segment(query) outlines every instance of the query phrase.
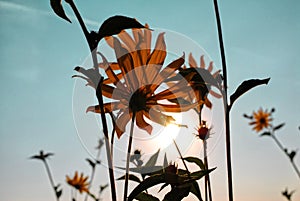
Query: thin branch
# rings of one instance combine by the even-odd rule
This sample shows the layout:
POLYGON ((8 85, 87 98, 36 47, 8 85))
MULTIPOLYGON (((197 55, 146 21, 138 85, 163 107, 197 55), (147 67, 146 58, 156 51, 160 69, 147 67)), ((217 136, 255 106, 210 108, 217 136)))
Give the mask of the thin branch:
POLYGON ((182 155, 180 150, 174 138, 173 141, 173 142, 177 150, 177 152, 178 152, 183 163, 188 174, 189 177, 190 175, 190 173, 186 164, 186 163, 183 158, 183 155, 182 155))

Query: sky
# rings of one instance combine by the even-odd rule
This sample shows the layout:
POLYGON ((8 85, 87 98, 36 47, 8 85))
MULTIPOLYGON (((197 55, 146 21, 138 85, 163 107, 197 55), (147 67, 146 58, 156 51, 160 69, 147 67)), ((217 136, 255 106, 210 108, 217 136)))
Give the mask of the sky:
MULTIPOLYGON (((93 114, 84 114, 84 108, 95 101, 90 89, 84 90, 84 82, 71 79, 74 67, 84 63, 89 51, 83 35, 68 5, 64 3, 65 10, 73 23, 68 23, 56 16, 50 8, 49 1, 31 0, 24 1, 18 0, 5 1, 0 0, 0 65, 0 91, 2 95, 0 105, 0 199, 4 201, 24 201, 53 200, 54 196, 43 166, 39 161, 34 161, 27 159, 32 155, 36 154, 42 149, 56 154, 49 162, 56 182, 61 183, 64 190, 62 200, 70 200, 70 189, 65 183, 65 175, 73 175, 75 170, 89 174, 89 167, 84 160, 94 154, 99 132, 97 125, 86 123, 97 120, 93 114)), ((300 95, 300 39, 300 2, 296 0, 284 1, 279 0, 249 1, 228 0, 220 2, 220 8, 228 70, 229 94, 233 93, 239 84, 246 79, 271 77, 268 86, 262 86, 247 93, 236 102, 231 111, 233 180, 235 201, 256 201, 286 200, 280 194, 287 187, 291 190, 296 190, 293 200, 300 200, 300 191, 299 180, 287 159, 271 139, 258 137, 248 125, 248 121, 241 116, 245 113, 249 114, 260 108, 276 108, 274 115, 274 124, 285 122, 285 126, 278 134, 278 138, 288 147, 292 149, 300 148, 300 133, 298 129, 300 125, 299 107, 300 95)), ((205 0, 177 1, 152 1, 132 0, 98 1, 94 0, 84 1, 77 0, 76 3, 90 30, 97 30, 103 21, 112 15, 124 15, 138 19, 142 23, 146 23, 158 30, 169 30, 174 33, 191 40, 203 48, 210 59, 214 61, 215 69, 221 69, 215 20, 212 1, 205 0)), ((219 100, 214 100, 215 109, 209 113, 214 125, 215 136, 211 138, 211 151, 209 158, 211 167, 217 167, 212 176, 214 201, 226 201, 227 195, 224 131, 221 122, 222 113, 219 100)), ((96 176, 98 183, 105 184, 108 180, 105 167, 101 166, 96 176)), ((192 114, 184 114, 192 120, 183 118, 186 122, 194 122, 192 114)), ((174 153, 174 148, 166 149, 172 160, 174 153)), ((186 154, 197 154, 196 149, 186 150, 186 154)), ((300 154, 295 157, 295 163, 300 167, 300 154)), ((117 182, 118 189, 122 189, 122 182, 117 182)), ((107 190, 103 196, 107 199, 110 195, 107 190)), ((189 139, 195 148, 198 143, 189 139)), ((142 147, 142 144, 136 143, 134 147, 142 147)), ((103 152, 100 159, 106 161, 103 152)), ((196 200, 191 196, 184 200, 196 200)), ((122 163, 122 157, 117 162, 122 163)))

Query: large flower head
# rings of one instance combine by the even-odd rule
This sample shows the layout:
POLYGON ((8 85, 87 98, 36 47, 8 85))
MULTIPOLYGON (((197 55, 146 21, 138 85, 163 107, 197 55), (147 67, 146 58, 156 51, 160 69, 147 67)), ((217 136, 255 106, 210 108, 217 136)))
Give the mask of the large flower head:
POLYGON ((76 171, 74 176, 75 177, 71 178, 68 176, 66 176, 66 182, 70 185, 76 189, 81 193, 83 192, 87 192, 89 191, 88 189, 88 185, 89 185, 87 181, 88 179, 87 175, 86 177, 84 177, 82 172, 80 176, 79 176, 77 171, 76 171))
POLYGON ((268 112, 268 110, 263 111, 263 110, 261 107, 257 112, 253 112, 253 114, 252 118, 254 118, 255 119, 248 124, 250 125, 254 125, 253 130, 256 130, 254 131, 258 132, 264 129, 265 128, 269 128, 271 126, 271 122, 273 119, 271 117, 271 113, 273 112, 268 112))
MULTIPOLYGON (((104 105, 104 111, 107 113, 117 111, 116 126, 116 132, 119 138, 125 131, 125 127, 134 115, 137 126, 151 134, 152 130, 152 126, 147 122, 146 118, 163 126, 176 121, 173 117, 165 114, 162 112, 179 112, 186 111, 195 107, 198 103, 181 104, 168 102, 167 100, 186 97, 186 93, 192 92, 192 89, 187 82, 194 76, 191 74, 174 85, 166 89, 159 88, 165 80, 177 70, 181 68, 185 61, 183 56, 173 61, 163 68, 163 65, 167 55, 164 37, 164 32, 158 35, 154 49, 151 52, 151 31, 146 29, 142 31, 138 29, 133 31, 133 39, 125 30, 116 37, 111 37, 107 40, 109 44, 113 49, 118 62, 108 62, 104 55, 100 54, 102 61, 99 65, 102 68, 104 68, 108 78, 103 82, 102 89, 103 95, 112 100, 104 105)), ((87 111, 100 113, 100 107, 98 105, 87 108, 87 111)), ((86 75, 86 78, 89 83, 93 83, 86 72, 88 71, 81 68, 76 69, 86 75)))

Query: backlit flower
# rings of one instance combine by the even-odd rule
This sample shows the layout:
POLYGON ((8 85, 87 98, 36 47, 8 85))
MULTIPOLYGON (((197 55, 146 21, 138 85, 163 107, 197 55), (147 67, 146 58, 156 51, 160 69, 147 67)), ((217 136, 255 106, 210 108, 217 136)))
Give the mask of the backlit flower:
POLYGON ((267 128, 272 125, 270 123, 273 119, 271 117, 271 112, 268 112, 268 110, 263 111, 263 110, 261 107, 257 112, 253 112, 253 115, 254 121, 250 122, 249 125, 254 125, 253 130, 255 130, 257 132, 261 131, 262 129, 267 128))
MULTIPOLYGON (((164 33, 159 34, 156 43, 155 47, 151 52, 151 32, 148 30, 134 30, 134 40, 127 32, 123 32, 117 36, 122 40, 115 37, 111 37, 112 42, 109 42, 115 53, 118 62, 108 62, 104 55, 99 53, 102 58, 102 62, 98 65, 105 69, 108 79, 105 80, 102 86, 103 95, 113 101, 104 104, 104 110, 106 114, 114 111, 118 111, 116 122, 116 133, 119 138, 125 131, 125 127, 135 113, 135 121, 137 126, 151 134, 152 130, 152 126, 145 120, 145 118, 164 126, 170 123, 174 123, 175 119, 171 116, 165 114, 162 112, 179 112, 186 111, 197 106, 198 103, 190 104, 182 104, 165 102, 168 100, 186 97, 186 93, 193 90, 187 82, 193 77, 193 73, 172 86, 164 90, 158 89, 164 81, 184 64, 184 57, 179 58, 169 64, 164 69, 163 66, 166 56, 166 46, 164 38, 164 33)), ((91 71, 78 67, 74 70, 76 70, 84 74, 88 84, 94 87, 93 80, 99 79, 86 73, 91 71)), ((88 107, 87 111, 100 113, 100 107, 98 105, 88 107)))
POLYGON ((208 93, 217 98, 221 98, 223 96, 219 93, 214 91, 213 87, 219 90, 223 89, 222 88, 222 79, 220 74, 220 70, 219 70, 212 74, 213 68, 213 62, 210 62, 207 67, 205 63, 204 56, 203 54, 200 58, 200 64, 199 66, 191 53, 189 55, 189 63, 190 69, 185 66, 179 70, 179 74, 167 80, 172 81, 180 80, 182 76, 183 78, 191 74, 195 74, 189 82, 194 91, 193 90, 194 96, 191 94, 189 94, 185 97, 185 101, 192 102, 196 98, 200 105, 196 109, 199 114, 203 105, 203 104, 209 108, 213 107, 212 106, 212 102, 208 99, 208 93))
POLYGON ((88 176, 84 177, 82 172, 80 176, 79 176, 77 171, 76 171, 74 176, 75 177, 71 178, 68 176, 66 176, 66 182, 70 185, 76 189, 81 193, 83 192, 87 192, 89 191, 88 189, 88 185, 89 185, 87 181, 88 180, 88 176))

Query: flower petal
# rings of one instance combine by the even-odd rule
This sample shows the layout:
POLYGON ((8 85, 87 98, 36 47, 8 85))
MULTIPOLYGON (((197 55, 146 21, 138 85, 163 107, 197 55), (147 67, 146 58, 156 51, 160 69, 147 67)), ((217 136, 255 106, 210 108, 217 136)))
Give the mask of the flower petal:
POLYGON ((189 55, 189 63, 190 67, 196 68, 197 67, 197 63, 192 54, 191 52, 189 55))
POLYGON ((116 126, 115 130, 116 128, 117 137, 120 138, 124 132, 125 132, 127 123, 130 121, 132 114, 128 112, 130 111, 127 108, 122 114, 121 116, 117 118, 116 122, 116 126))
POLYGON ((136 125, 140 128, 146 131, 150 134, 152 133, 152 129, 153 129, 151 125, 146 122, 143 116, 143 111, 138 111, 136 114, 136 125))

